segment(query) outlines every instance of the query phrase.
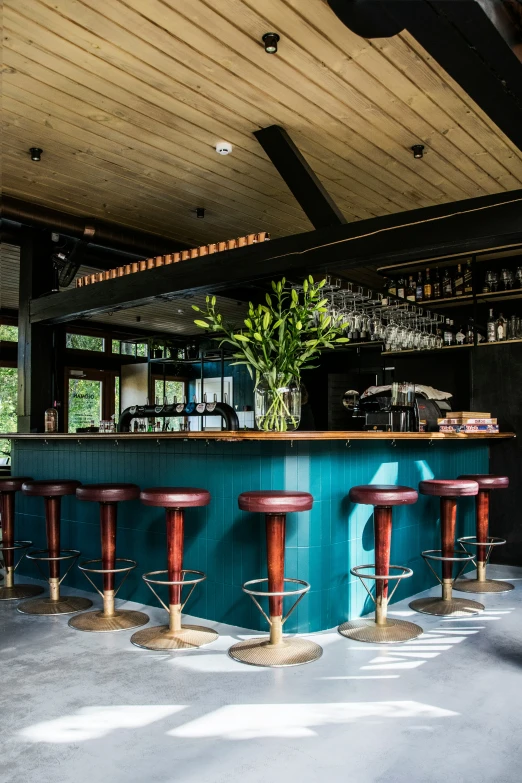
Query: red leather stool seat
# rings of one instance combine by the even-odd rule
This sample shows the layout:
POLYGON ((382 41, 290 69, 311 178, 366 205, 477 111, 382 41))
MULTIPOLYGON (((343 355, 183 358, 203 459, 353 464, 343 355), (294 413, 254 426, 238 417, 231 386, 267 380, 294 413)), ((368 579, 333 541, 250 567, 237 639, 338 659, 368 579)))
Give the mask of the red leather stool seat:
POLYGON ((350 488, 349 496, 350 500, 355 503, 384 507, 412 504, 416 503, 418 498, 418 494, 416 490, 405 486, 383 485, 361 485, 350 488))
POLYGON ((31 477, 11 477, 0 478, 0 493, 15 492, 20 491, 24 483, 34 481, 31 477))
POLYGON ((258 512, 266 514, 284 514, 292 512, 299 512, 309 510, 313 507, 313 496, 307 492, 278 490, 267 490, 265 491, 253 491, 241 493, 238 498, 238 503, 241 510, 252 512, 258 512))
POLYGON ((502 476, 487 474, 473 474, 468 475, 463 475, 459 477, 459 479, 470 480, 477 482, 480 490, 485 490, 504 489, 509 487, 509 478, 506 476, 502 476))
POLYGON ((454 480, 424 480, 419 483, 419 490, 421 494, 433 496, 454 498, 468 496, 474 496, 478 494, 479 486, 475 480, 470 480, 456 479, 454 480))
POLYGON ((134 500, 138 499, 140 490, 137 485, 129 483, 103 483, 99 484, 91 484, 79 486, 76 493, 78 499, 85 501, 104 503, 117 503, 117 502, 134 500))
POLYGON ((140 494, 141 501, 144 505, 167 508, 185 508, 206 506, 209 505, 211 498, 210 494, 207 490, 203 489, 187 487, 157 487, 143 490, 140 494))
POLYGON ((81 486, 81 482, 74 480, 65 480, 57 479, 55 480, 32 480, 25 482, 22 486, 22 490, 25 495, 43 497, 60 497, 68 495, 75 495, 77 488, 81 486))

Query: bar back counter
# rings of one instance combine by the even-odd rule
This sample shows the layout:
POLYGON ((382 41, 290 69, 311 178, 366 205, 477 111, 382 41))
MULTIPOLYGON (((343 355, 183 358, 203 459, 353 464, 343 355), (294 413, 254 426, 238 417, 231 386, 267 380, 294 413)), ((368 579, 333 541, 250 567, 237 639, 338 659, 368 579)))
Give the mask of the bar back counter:
MULTIPOLYGON (((246 432, 210 432, 200 433, 85 435, 6 435, 13 440, 13 475, 31 476, 35 479, 76 479, 83 483, 132 482, 143 488, 165 486, 201 487, 211 493, 210 505, 192 509, 186 523, 184 568, 204 570, 208 577, 194 592, 186 611, 200 618, 265 630, 264 620, 240 587, 248 580, 266 576, 265 527, 261 515, 238 510, 239 493, 256 490, 298 490, 313 494, 313 510, 289 514, 286 541, 286 575, 311 583, 311 591, 290 617, 285 630, 303 633, 328 629, 373 610, 373 605, 359 580, 349 574, 354 565, 374 562, 372 506, 352 504, 347 497, 352 486, 370 484, 406 485, 416 489, 419 481, 488 473, 490 448, 502 448, 502 441, 513 433, 455 435, 434 433, 297 432, 286 434, 246 432)), ((420 495, 417 503, 394 509, 391 562, 413 569, 413 577, 402 580, 393 600, 403 599, 436 584, 420 553, 440 546, 438 498, 420 495)), ((124 585, 118 597, 150 604, 152 596, 139 575, 165 567, 165 516, 162 508, 146 507, 137 500, 122 504, 118 518, 118 553, 139 563, 124 585)), ((96 503, 81 503, 73 496, 62 498, 62 547, 81 551, 83 560, 99 557, 99 523, 96 503)), ((45 524, 42 505, 37 498, 20 495, 17 499, 17 538, 33 540, 35 547, 45 547, 45 524)), ((465 497, 459 506, 458 537, 474 533, 474 497, 465 497)), ((88 584, 76 567, 64 583, 86 590, 88 584)), ((24 559, 19 573, 37 577, 33 565, 24 559)))

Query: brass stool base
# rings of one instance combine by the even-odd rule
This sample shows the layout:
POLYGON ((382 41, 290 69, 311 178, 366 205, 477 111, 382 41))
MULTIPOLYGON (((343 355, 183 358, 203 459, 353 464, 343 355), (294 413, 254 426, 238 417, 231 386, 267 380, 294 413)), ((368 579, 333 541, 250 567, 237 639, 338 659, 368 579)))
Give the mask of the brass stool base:
POLYGON ((242 663, 256 666, 271 667, 285 667, 296 666, 312 662, 320 658, 323 652, 322 648, 314 642, 298 638, 283 638, 283 643, 276 645, 271 645, 268 637, 264 637, 245 640, 234 645, 227 651, 230 657, 242 663))
POLYGON ((428 597, 415 600, 409 604, 410 608, 418 612, 438 616, 445 616, 462 617, 476 614, 486 608, 481 603, 464 598, 452 598, 449 600, 444 600, 440 597, 428 597))
POLYGON ((379 625, 372 619, 360 619, 346 622, 339 626, 338 631, 341 635, 347 638, 362 642, 382 644, 398 643, 407 641, 415 638, 423 633, 423 629, 419 626, 413 623, 406 621, 388 618, 385 625, 379 625))
POLYGON ((484 581, 479 581, 475 579, 463 579, 454 583, 453 589, 458 591, 476 593, 499 593, 508 592, 514 589, 514 585, 504 581, 487 579, 484 581))
POLYGON ((196 649, 200 647, 214 642, 218 637, 218 633, 211 629, 206 627, 191 625, 182 625, 181 631, 171 631, 167 625, 148 628, 133 634, 130 641, 135 645, 142 648, 157 651, 180 650, 196 649))
POLYGON ((27 601, 20 605, 17 609, 21 613, 33 615, 46 615, 69 614, 81 611, 92 607, 92 601, 81 597, 71 596, 69 597, 62 597, 57 600, 53 600, 48 597, 44 598, 37 598, 27 601))
POLYGON ((44 589, 38 585, 20 584, 12 587, 0 587, 0 601, 7 600, 17 600, 34 597, 41 594, 44 589))
POLYGON ((68 625, 76 630, 88 632, 113 632, 131 629, 145 625, 150 619, 145 613, 133 610, 116 610, 113 616, 105 616, 103 611, 93 611, 80 614, 70 619, 68 625))

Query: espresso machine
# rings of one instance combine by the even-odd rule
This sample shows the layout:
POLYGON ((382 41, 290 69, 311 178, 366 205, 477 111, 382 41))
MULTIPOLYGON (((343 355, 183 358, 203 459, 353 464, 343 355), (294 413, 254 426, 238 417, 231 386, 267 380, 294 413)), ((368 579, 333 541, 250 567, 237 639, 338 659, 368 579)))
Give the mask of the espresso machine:
POLYGON ((359 423, 364 431, 400 432, 437 431, 438 427, 438 418, 442 418, 450 408, 448 401, 431 399, 416 387, 416 384, 408 382, 394 382, 391 386, 378 389, 378 393, 363 395, 355 407, 354 416, 354 424, 359 423))

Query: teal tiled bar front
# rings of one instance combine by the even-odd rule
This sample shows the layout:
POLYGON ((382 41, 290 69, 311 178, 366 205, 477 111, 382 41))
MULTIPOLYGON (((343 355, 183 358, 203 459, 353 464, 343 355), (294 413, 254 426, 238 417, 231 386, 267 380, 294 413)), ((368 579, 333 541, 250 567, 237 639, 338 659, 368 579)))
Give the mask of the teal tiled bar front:
MULTIPOLYGON (((309 491, 314 497, 313 511, 288 515, 285 575, 308 581, 312 588, 291 617, 285 629, 302 633, 327 629, 373 610, 361 582, 350 575, 350 567, 374 562, 372 508, 352 505, 347 498, 351 486, 370 483, 399 484, 417 487, 419 480, 488 472, 488 440, 310 440, 242 440, 231 442, 222 440, 101 438, 89 440, 28 438, 13 441, 13 475, 28 475, 36 479, 73 478, 85 483, 110 482, 132 482, 142 486, 191 486, 209 489, 213 499, 207 508, 187 509, 184 568, 203 570, 208 578, 196 589, 186 610, 194 616, 260 630, 266 629, 265 621, 241 588, 245 581, 266 575, 263 517, 238 510, 237 496, 246 490, 287 489, 309 491)), ((138 560, 138 567, 124 584, 119 597, 150 604, 155 600, 141 578, 141 573, 167 567, 164 510, 144 507, 138 501, 119 504, 117 556, 138 560)), ((417 505, 394 508, 391 563, 413 568, 413 578, 403 580, 394 597, 399 600, 432 586, 435 581, 421 557, 421 550, 440 548, 438 499, 420 496, 417 505)), ((100 547, 98 504, 81 502, 69 496, 62 501, 62 548, 80 549, 84 559, 99 557, 100 547)), ((35 547, 46 547, 42 499, 17 496, 17 538, 33 540, 35 547)), ((473 497, 459 500, 458 535, 474 533, 473 497)), ((64 583, 87 589, 88 581, 74 568, 64 583)), ((22 561, 20 573, 37 576, 30 562, 22 561)))

